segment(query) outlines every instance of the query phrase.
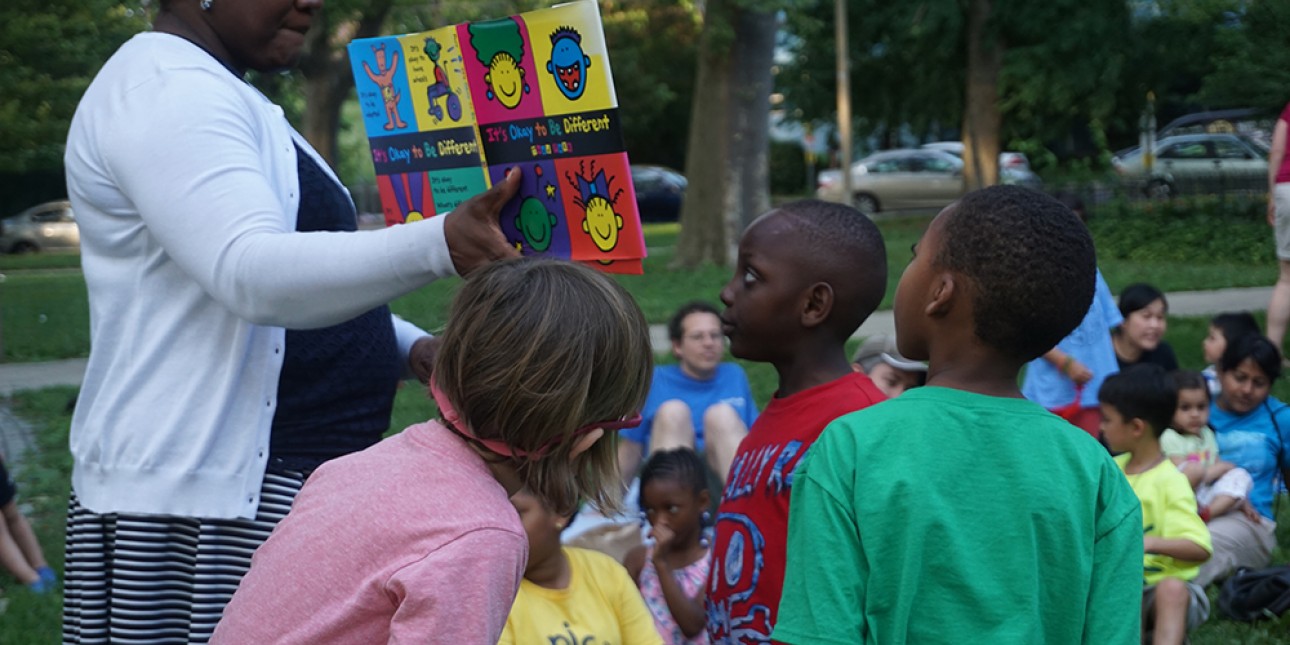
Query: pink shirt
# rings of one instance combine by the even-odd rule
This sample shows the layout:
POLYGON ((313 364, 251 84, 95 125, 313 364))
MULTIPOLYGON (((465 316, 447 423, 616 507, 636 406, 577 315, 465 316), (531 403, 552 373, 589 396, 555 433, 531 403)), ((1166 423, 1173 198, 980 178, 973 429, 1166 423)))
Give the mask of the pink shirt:
POLYGON ((212 643, 471 643, 496 644, 523 576, 527 558, 527 537, 507 494, 475 452, 439 423, 432 421, 410 427, 368 449, 324 464, 310 477, 287 516, 253 557, 251 569, 237 590, 213 636, 212 643))

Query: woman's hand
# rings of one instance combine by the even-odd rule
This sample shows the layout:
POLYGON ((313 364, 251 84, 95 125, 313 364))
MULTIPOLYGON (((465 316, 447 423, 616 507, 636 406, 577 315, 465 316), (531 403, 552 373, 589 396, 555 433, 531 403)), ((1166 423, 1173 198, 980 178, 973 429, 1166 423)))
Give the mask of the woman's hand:
POLYGON ((512 168, 504 179, 485 192, 470 198, 445 216, 444 233, 452 261, 459 275, 466 276, 472 271, 496 260, 519 256, 519 251, 507 241, 500 227, 500 212, 504 205, 517 194, 521 175, 519 168, 512 168))
POLYGON ((1270 193, 1268 198, 1267 217, 1267 222, 1270 227, 1275 227, 1276 212, 1276 208, 1274 196, 1270 193))
POLYGON ((1077 385, 1083 385, 1089 382, 1093 377, 1093 373, 1084 365, 1078 361, 1070 358, 1070 363, 1064 370, 1069 378, 1077 385))
POLYGON ((435 360, 439 346, 439 338, 430 336, 425 336, 415 341, 409 351, 408 361, 411 371, 423 384, 428 384, 432 373, 435 360))

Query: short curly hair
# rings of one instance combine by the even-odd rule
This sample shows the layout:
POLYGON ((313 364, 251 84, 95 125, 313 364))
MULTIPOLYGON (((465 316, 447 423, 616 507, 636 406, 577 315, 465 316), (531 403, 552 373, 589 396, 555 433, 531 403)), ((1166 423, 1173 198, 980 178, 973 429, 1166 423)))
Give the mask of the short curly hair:
POLYGON ((795 247, 800 253, 798 269, 806 283, 825 281, 833 288, 835 301, 827 323, 829 329, 842 341, 847 340, 876 309, 885 295, 887 284, 887 267, 886 250, 882 234, 873 221, 859 210, 846 205, 813 199, 804 199, 783 204, 775 210, 795 220, 795 247))
POLYGON ((968 193, 945 214, 942 248, 934 263, 963 275, 971 282, 974 311, 974 334, 985 344, 1024 363, 1048 351, 1078 326, 1091 306, 1096 280, 1096 261, 1094 245, 1088 230, 1073 212, 1057 200, 1037 191, 1015 186, 995 186, 968 193))

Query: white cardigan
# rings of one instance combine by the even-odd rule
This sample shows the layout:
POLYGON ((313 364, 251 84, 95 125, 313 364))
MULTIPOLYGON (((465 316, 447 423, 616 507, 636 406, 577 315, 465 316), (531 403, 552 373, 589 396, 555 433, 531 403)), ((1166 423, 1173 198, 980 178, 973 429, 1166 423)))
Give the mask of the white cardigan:
MULTIPOLYGON (((124 512, 219 518, 254 518, 266 465, 286 328, 318 328, 342 322, 455 271, 444 238, 442 217, 377 231, 296 233, 298 179, 294 143, 318 157, 285 120, 282 110, 195 45, 172 35, 146 32, 131 39, 111 57, 88 88, 72 121, 65 157, 70 199, 81 231, 82 260, 90 304, 91 354, 72 424, 73 488, 82 505, 95 513, 124 512)), ((423 332, 396 317, 395 329, 403 356, 423 332)))

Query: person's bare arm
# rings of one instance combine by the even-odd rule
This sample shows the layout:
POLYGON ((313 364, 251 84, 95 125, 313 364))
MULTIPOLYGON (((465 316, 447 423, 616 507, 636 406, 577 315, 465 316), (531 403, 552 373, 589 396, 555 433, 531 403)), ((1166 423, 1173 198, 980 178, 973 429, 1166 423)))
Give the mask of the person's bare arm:
POLYGON ((653 560, 658 575, 660 588, 673 619, 686 637, 691 638, 703 633, 706 628, 706 615, 704 607, 704 587, 693 597, 689 597, 676 579, 671 568, 667 563, 663 554, 674 536, 669 527, 657 526, 653 528, 653 535, 656 541, 653 560))
POLYGON ((623 563, 635 584, 639 587, 640 579, 640 574, 643 569, 645 559, 646 547, 643 545, 638 545, 630 550, 626 555, 623 563))
POLYGON ((1220 460, 1216 462, 1204 471, 1204 483, 1213 483, 1236 467, 1230 462, 1220 460))
POLYGON ((1149 554, 1165 555, 1185 562, 1203 562, 1209 559, 1211 553, 1192 540, 1182 539, 1170 539, 1151 536, 1145 536, 1144 541, 1144 551, 1149 554))
POLYGON ((1093 376, 1092 372, 1084 365, 1070 355, 1055 347, 1042 357, 1053 365, 1066 376, 1078 385, 1082 385, 1090 381, 1093 376))

